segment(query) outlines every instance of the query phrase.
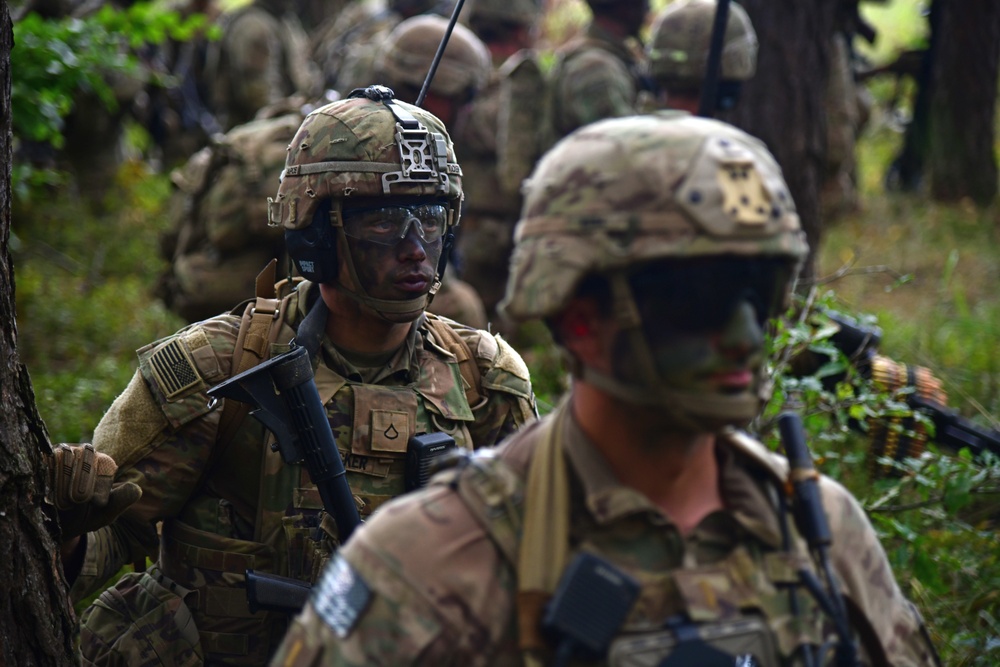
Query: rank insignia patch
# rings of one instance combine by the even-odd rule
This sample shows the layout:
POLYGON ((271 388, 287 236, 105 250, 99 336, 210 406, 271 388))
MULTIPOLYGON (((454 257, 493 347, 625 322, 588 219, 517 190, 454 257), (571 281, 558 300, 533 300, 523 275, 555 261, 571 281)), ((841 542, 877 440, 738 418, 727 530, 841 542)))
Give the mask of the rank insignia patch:
POLYGON ((312 603, 321 619, 342 639, 347 637, 371 599, 372 592, 367 584, 346 560, 336 555, 316 587, 312 596, 312 603))
POLYGON ((202 381, 200 376, 195 368, 190 356, 180 339, 174 339, 157 350, 150 358, 149 363, 154 377, 165 397, 169 400, 202 381))

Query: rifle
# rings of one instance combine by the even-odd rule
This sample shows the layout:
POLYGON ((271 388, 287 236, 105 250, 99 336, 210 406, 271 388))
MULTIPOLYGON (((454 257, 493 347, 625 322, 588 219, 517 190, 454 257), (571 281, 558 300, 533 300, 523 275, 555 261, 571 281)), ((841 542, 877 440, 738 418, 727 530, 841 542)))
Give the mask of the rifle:
MULTIPOLYGON (((345 543, 360 521, 353 494, 346 480, 346 472, 313 377, 313 371, 307 348, 303 346, 296 347, 231 378, 208 390, 212 399, 225 398, 247 403, 254 407, 250 413, 274 434, 277 439, 271 449, 279 451, 285 464, 304 463, 312 482, 317 486, 326 512, 334 518, 340 543, 345 543)), ((271 574, 257 573, 247 570, 247 595, 251 613, 261 609, 296 612, 304 605, 310 587, 308 583, 271 574)))
MULTIPOLYGON (((967 447, 974 456, 979 457, 987 451, 1000 456, 1000 431, 978 426, 947 407, 947 395, 938 379, 926 368, 898 362, 877 353, 883 332, 877 327, 866 327, 844 314, 829 310, 824 313, 839 326, 839 331, 830 337, 830 342, 847 357, 863 376, 889 392, 908 390, 906 401, 910 409, 927 417, 934 425, 934 435, 932 439, 914 417, 886 418, 884 422, 895 422, 899 429, 892 429, 888 423, 872 424, 873 453, 877 456, 886 456, 897 461, 917 456, 922 452, 927 441, 931 439, 941 446, 954 451, 967 447)), ((800 368, 795 374, 804 375, 809 373, 800 368)), ((861 431, 861 424, 854 422, 852 426, 861 431)), ((839 376, 827 380, 837 381, 839 376)))

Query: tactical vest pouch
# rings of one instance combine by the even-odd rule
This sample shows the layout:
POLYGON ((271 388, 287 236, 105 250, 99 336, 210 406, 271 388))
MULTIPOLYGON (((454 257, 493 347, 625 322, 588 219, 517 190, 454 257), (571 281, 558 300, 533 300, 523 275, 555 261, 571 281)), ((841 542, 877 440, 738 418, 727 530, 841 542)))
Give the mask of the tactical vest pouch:
POLYGON ((83 665, 133 665, 175 667, 199 667, 204 664, 204 656, 191 610, 196 604, 197 593, 173 583, 155 566, 144 573, 127 573, 112 587, 104 591, 94 603, 85 610, 81 618, 81 638, 80 649, 83 665))
POLYGON ((734 665, 744 665, 748 667, 766 667, 779 664, 771 630, 762 619, 751 616, 718 623, 698 625, 685 625, 662 631, 622 637, 612 642, 609 654, 609 666, 614 667, 681 667, 692 665, 703 667, 730 667, 734 665))

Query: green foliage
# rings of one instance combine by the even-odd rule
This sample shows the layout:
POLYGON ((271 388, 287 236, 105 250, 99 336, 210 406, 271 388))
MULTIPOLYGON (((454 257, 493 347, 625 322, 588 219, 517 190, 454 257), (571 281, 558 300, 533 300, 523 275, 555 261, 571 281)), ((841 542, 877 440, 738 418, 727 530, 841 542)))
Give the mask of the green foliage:
POLYGON ((101 218, 88 213, 77 201, 60 195, 15 211, 12 247, 15 262, 19 355, 30 371, 38 408, 54 441, 76 442, 89 440, 99 418, 130 379, 136 367, 135 349, 175 330, 183 323, 148 296, 164 264, 157 251, 158 236, 168 223, 162 209, 171 185, 165 176, 152 176, 140 165, 129 163, 121 170, 115 192, 108 198, 117 205, 101 218))
MULTIPOLYGON (((115 110, 121 102, 115 95, 115 82, 132 78, 145 81, 150 75, 136 54, 136 49, 147 44, 160 44, 168 38, 180 41, 188 40, 205 27, 206 17, 200 14, 185 18, 152 3, 137 3, 122 11, 106 4, 96 13, 85 18, 44 19, 32 12, 14 25, 14 47, 11 52, 11 70, 16 73, 12 80, 11 99, 14 136, 21 141, 46 142, 60 149, 64 144, 64 120, 73 110, 75 100, 82 94, 93 94, 110 110, 115 110)), ((59 176, 48 172, 39 173, 27 165, 19 165, 13 175, 13 190, 23 196, 36 186, 58 180, 59 176)))

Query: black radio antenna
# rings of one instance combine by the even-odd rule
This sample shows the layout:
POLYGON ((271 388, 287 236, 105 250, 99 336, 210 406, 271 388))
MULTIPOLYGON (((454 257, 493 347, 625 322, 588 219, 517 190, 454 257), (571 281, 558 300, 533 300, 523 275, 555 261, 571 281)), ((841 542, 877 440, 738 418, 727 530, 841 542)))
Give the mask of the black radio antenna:
POLYGON ((716 109, 721 58, 728 20, 730 0, 717 0, 717 6, 714 17, 710 44, 697 116, 712 118, 716 109))
POLYGON ((416 106, 421 107, 431 84, 457 21, 465 0, 457 0, 449 21, 446 31, 438 47, 415 103, 416 106))

